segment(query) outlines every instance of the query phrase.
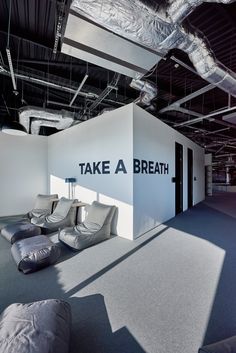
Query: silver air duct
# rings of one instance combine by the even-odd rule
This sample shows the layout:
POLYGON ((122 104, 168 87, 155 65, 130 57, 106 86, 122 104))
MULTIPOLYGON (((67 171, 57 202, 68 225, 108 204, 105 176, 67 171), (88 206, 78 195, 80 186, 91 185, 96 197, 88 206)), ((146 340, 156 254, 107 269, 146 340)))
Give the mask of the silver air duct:
POLYGON ((130 1, 126 0, 74 0, 71 5, 70 9, 89 19, 111 31, 125 38, 149 48, 158 50, 159 44, 161 43, 174 31, 175 27, 165 22, 162 18, 164 14, 159 14, 138 0, 134 0, 130 1))
POLYGON ((137 104, 145 105, 149 106, 151 105, 151 101, 157 96, 157 87, 151 82, 147 81, 137 80, 133 79, 130 84, 130 87, 140 91, 140 95, 138 99, 134 102, 137 104))
POLYGON ((74 116, 73 113, 63 110, 59 111, 47 109, 42 109, 35 107, 24 107, 19 110, 19 120, 21 124, 25 127, 28 133, 29 133, 31 129, 31 134, 39 134, 40 128, 41 126, 54 127, 59 130, 65 129, 71 126, 74 120, 74 116))
POLYGON ((188 15, 194 11, 197 7, 206 2, 209 3, 215 3, 230 4, 236 1, 234 0, 169 0, 169 5, 167 9, 168 17, 170 17, 171 18, 173 23, 179 23, 183 21, 188 15))
MULTIPOLYGON (((142 3, 140 0, 134 0, 130 1, 126 0, 74 0, 71 6, 71 10, 105 28, 127 39, 154 50, 158 53, 165 55, 172 49, 177 48, 182 50, 188 54, 199 75, 204 79, 230 94, 236 97, 236 75, 232 72, 216 61, 213 54, 207 45, 207 39, 200 36, 197 32, 189 33, 181 26, 181 22, 197 7, 206 1, 198 0, 170 0, 169 4, 163 9, 158 12, 142 3)), ((236 1, 236 0, 209 0, 208 2, 228 4, 236 1)), ((136 78, 140 79, 141 75, 136 78)))

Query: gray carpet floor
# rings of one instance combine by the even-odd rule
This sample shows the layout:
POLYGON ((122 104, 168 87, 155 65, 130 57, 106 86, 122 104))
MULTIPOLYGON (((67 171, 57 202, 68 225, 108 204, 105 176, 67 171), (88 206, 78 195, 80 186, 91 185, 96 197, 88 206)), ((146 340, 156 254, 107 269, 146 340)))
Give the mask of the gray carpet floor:
MULTIPOLYGON (((236 334, 236 194, 228 194, 220 193, 160 226, 154 231, 141 237, 133 242, 118 237, 114 237, 107 241, 79 253, 73 252, 64 247, 61 259, 57 264, 32 274, 24 275, 17 270, 10 253, 10 244, 0 236, 0 311, 13 302, 28 302, 50 298, 61 298, 69 302, 72 308, 73 321, 71 347, 71 353, 197 353, 199 346, 236 334)), ((0 227, 6 223, 7 219, 1 219, 0 227)), ((51 235, 52 240, 57 242, 57 235, 51 235)))

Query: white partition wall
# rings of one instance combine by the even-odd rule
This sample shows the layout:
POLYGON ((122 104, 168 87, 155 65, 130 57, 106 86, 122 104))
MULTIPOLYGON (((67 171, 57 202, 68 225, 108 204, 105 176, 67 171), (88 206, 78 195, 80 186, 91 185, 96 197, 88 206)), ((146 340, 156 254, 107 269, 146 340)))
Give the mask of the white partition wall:
POLYGON ((183 146, 183 210, 188 209, 187 170, 187 152, 189 147, 193 152, 193 205, 203 200, 205 196, 204 191, 204 153, 203 149, 161 121, 135 105, 134 108, 134 132, 133 151, 137 166, 142 160, 146 168, 145 162, 150 163, 149 168, 142 170, 138 173, 134 173, 133 185, 134 199, 133 203, 134 211, 134 228, 133 237, 135 238, 175 216, 175 183, 172 181, 175 176, 175 143, 177 142, 183 146))
POLYGON ((90 204, 93 200, 116 205, 118 211, 112 232, 128 239, 134 239, 162 223, 175 216, 175 184, 172 179, 175 175, 175 143, 177 142, 183 145, 183 210, 188 209, 187 170, 187 152, 189 147, 193 152, 193 205, 204 199, 204 150, 136 105, 132 104, 107 113, 48 137, 48 159, 49 185, 51 193, 57 193, 61 196, 68 196, 68 186, 65 182, 65 178, 73 177, 77 179, 75 186, 75 197, 90 204), (138 170, 138 164, 142 161, 149 164, 150 169, 138 170))
POLYGON ((132 240, 133 234, 133 191, 132 168, 133 142, 133 106, 129 105, 104 114, 49 137, 48 166, 50 181, 50 189, 52 193, 68 196, 68 186, 63 180, 68 177, 75 177, 77 180, 75 188, 75 197, 82 201, 90 203, 95 200, 108 204, 117 205, 117 211, 116 220, 113 226, 113 233, 114 233, 132 240))
POLYGON ((5 216, 23 214, 31 210, 34 204, 36 195, 39 193, 47 193, 47 137, 41 136, 36 136, 28 135, 23 137, 7 135, 0 132, 0 216, 5 216))
POLYGON ((64 196, 69 197, 68 184, 64 183, 66 178, 77 178, 73 189, 75 198, 90 204, 95 200, 108 204, 117 205, 117 211, 112 228, 112 233, 130 239, 134 239, 176 215, 175 192, 175 144, 179 142, 183 147, 183 193, 182 211, 186 210, 189 206, 188 189, 189 176, 188 161, 188 149, 192 149, 192 205, 202 201, 205 195, 204 174, 204 150, 185 137, 136 105, 131 104, 115 110, 111 111, 48 137, 29 135, 25 137, 9 136, 0 132, 0 216, 4 216, 24 213, 32 209, 36 194, 41 193, 58 193, 59 197, 64 196))

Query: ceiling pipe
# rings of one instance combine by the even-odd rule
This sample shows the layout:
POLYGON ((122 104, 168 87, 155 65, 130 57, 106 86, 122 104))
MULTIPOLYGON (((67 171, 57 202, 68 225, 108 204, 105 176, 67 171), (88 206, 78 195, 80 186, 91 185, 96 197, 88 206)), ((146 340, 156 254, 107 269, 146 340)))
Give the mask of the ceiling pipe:
POLYGON ((47 100, 47 105, 55 105, 64 107, 68 107, 74 110, 79 110, 83 109, 83 106, 82 105, 78 106, 73 105, 71 106, 68 104, 64 103, 51 100, 47 100))
MULTIPOLYGON (((164 108, 159 111, 160 114, 164 113, 168 111, 174 111, 178 109, 175 108, 179 108, 181 104, 185 103, 215 88, 215 85, 211 84, 210 84, 206 86, 205 86, 198 90, 190 94, 185 97, 178 100, 168 106, 164 108)), ((193 111, 191 115, 195 115, 199 113, 194 112, 193 111)), ((181 111, 181 110, 177 110, 179 111, 181 111)))
MULTIPOLYGON (((178 127, 187 125, 191 125, 199 122, 203 120, 204 119, 209 119, 213 117, 227 112, 232 111, 236 109, 236 105, 235 107, 233 107, 221 110, 222 111, 213 112, 198 118, 185 121, 186 122, 179 123, 174 125, 174 127, 178 127)), ((221 124, 221 121, 219 120, 217 120, 217 123, 221 124)), ((233 128, 233 125, 232 126, 233 128)), ((235 127, 236 129, 236 126, 235 127)))
POLYGON ((219 147, 223 146, 221 145, 226 146, 226 141, 219 141, 218 143, 214 142, 216 143, 205 144, 204 146, 206 149, 214 147, 219 147))
POLYGON ((215 156, 215 158, 221 158, 235 156, 236 154, 236 153, 228 153, 224 154, 215 156))
MULTIPOLYGON (((32 82, 37 84, 40 85, 63 91, 69 93, 75 94, 76 93, 76 89, 65 86, 41 79, 40 79, 27 75, 15 73, 15 77, 24 81, 32 83, 32 82)), ((99 95, 94 93, 88 92, 84 92, 80 91, 78 94, 79 96, 84 97, 90 99, 96 99, 100 96, 99 95)), ((124 107, 125 103, 118 101, 117 101, 110 99, 105 99, 105 102, 119 105, 124 107)), ((8 70, 7 70, 2 66, 0 66, 0 74, 2 74, 6 76, 10 76, 10 74, 8 70)))
POLYGON ((203 114, 190 110, 185 108, 179 107, 177 106, 174 110, 172 107, 171 111, 172 110, 183 113, 184 114, 185 114, 198 117, 202 117, 203 115, 203 114))
POLYGON ((231 127, 228 127, 224 128, 217 130, 209 132, 204 133, 205 136, 212 134, 218 134, 220 132, 226 131, 230 130, 231 127))

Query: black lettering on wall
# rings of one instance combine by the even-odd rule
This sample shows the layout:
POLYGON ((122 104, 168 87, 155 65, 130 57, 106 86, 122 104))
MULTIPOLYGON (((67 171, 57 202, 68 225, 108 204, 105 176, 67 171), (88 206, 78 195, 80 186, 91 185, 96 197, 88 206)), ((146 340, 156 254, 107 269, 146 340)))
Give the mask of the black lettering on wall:
POLYGON ((147 168, 148 170, 148 162, 146 160, 142 160, 141 163, 142 167, 142 171, 140 172, 145 173, 147 174, 148 172, 147 168))
POLYGON ((160 163, 156 162, 155 167, 155 173, 161 174, 160 173, 159 164, 160 163))
POLYGON ((110 161, 102 161, 102 174, 110 174, 110 161))
POLYGON ((81 174, 84 174, 84 169, 85 163, 79 163, 80 170, 81 174))
POLYGON ((90 173, 88 174, 93 174, 92 171, 92 167, 91 169, 90 163, 86 163, 85 173, 84 174, 90 173))
POLYGON ((149 163, 149 172, 150 174, 154 174, 154 162, 153 161, 149 161, 148 165, 149 163))
POLYGON ((169 174, 169 164, 165 164, 164 171, 165 174, 169 174))
POLYGON ((164 163, 159 163, 160 167, 160 173, 163 174, 163 169, 164 163))
POLYGON ((124 162, 122 159, 120 159, 117 164, 116 171, 115 169, 115 174, 119 174, 117 173, 122 172, 126 174, 127 174, 127 171, 125 167, 124 162))
POLYGON ((133 162, 133 172, 136 174, 140 173, 140 160, 136 159, 134 159, 133 162))
POLYGON ((101 164, 100 160, 99 162, 95 163, 97 162, 93 162, 93 174, 101 174, 101 172, 99 168, 100 163, 101 164))
MULTIPOLYGON (((169 163, 151 161, 135 159, 133 159, 133 173, 136 174, 142 173, 143 174, 169 174, 169 163)), ((97 161, 99 162, 83 163, 79 163, 80 172, 83 176, 83 174, 110 174, 110 161, 97 161)), ((121 173, 127 174, 127 170, 123 159, 119 159, 117 163, 114 173, 116 174, 121 173)))

